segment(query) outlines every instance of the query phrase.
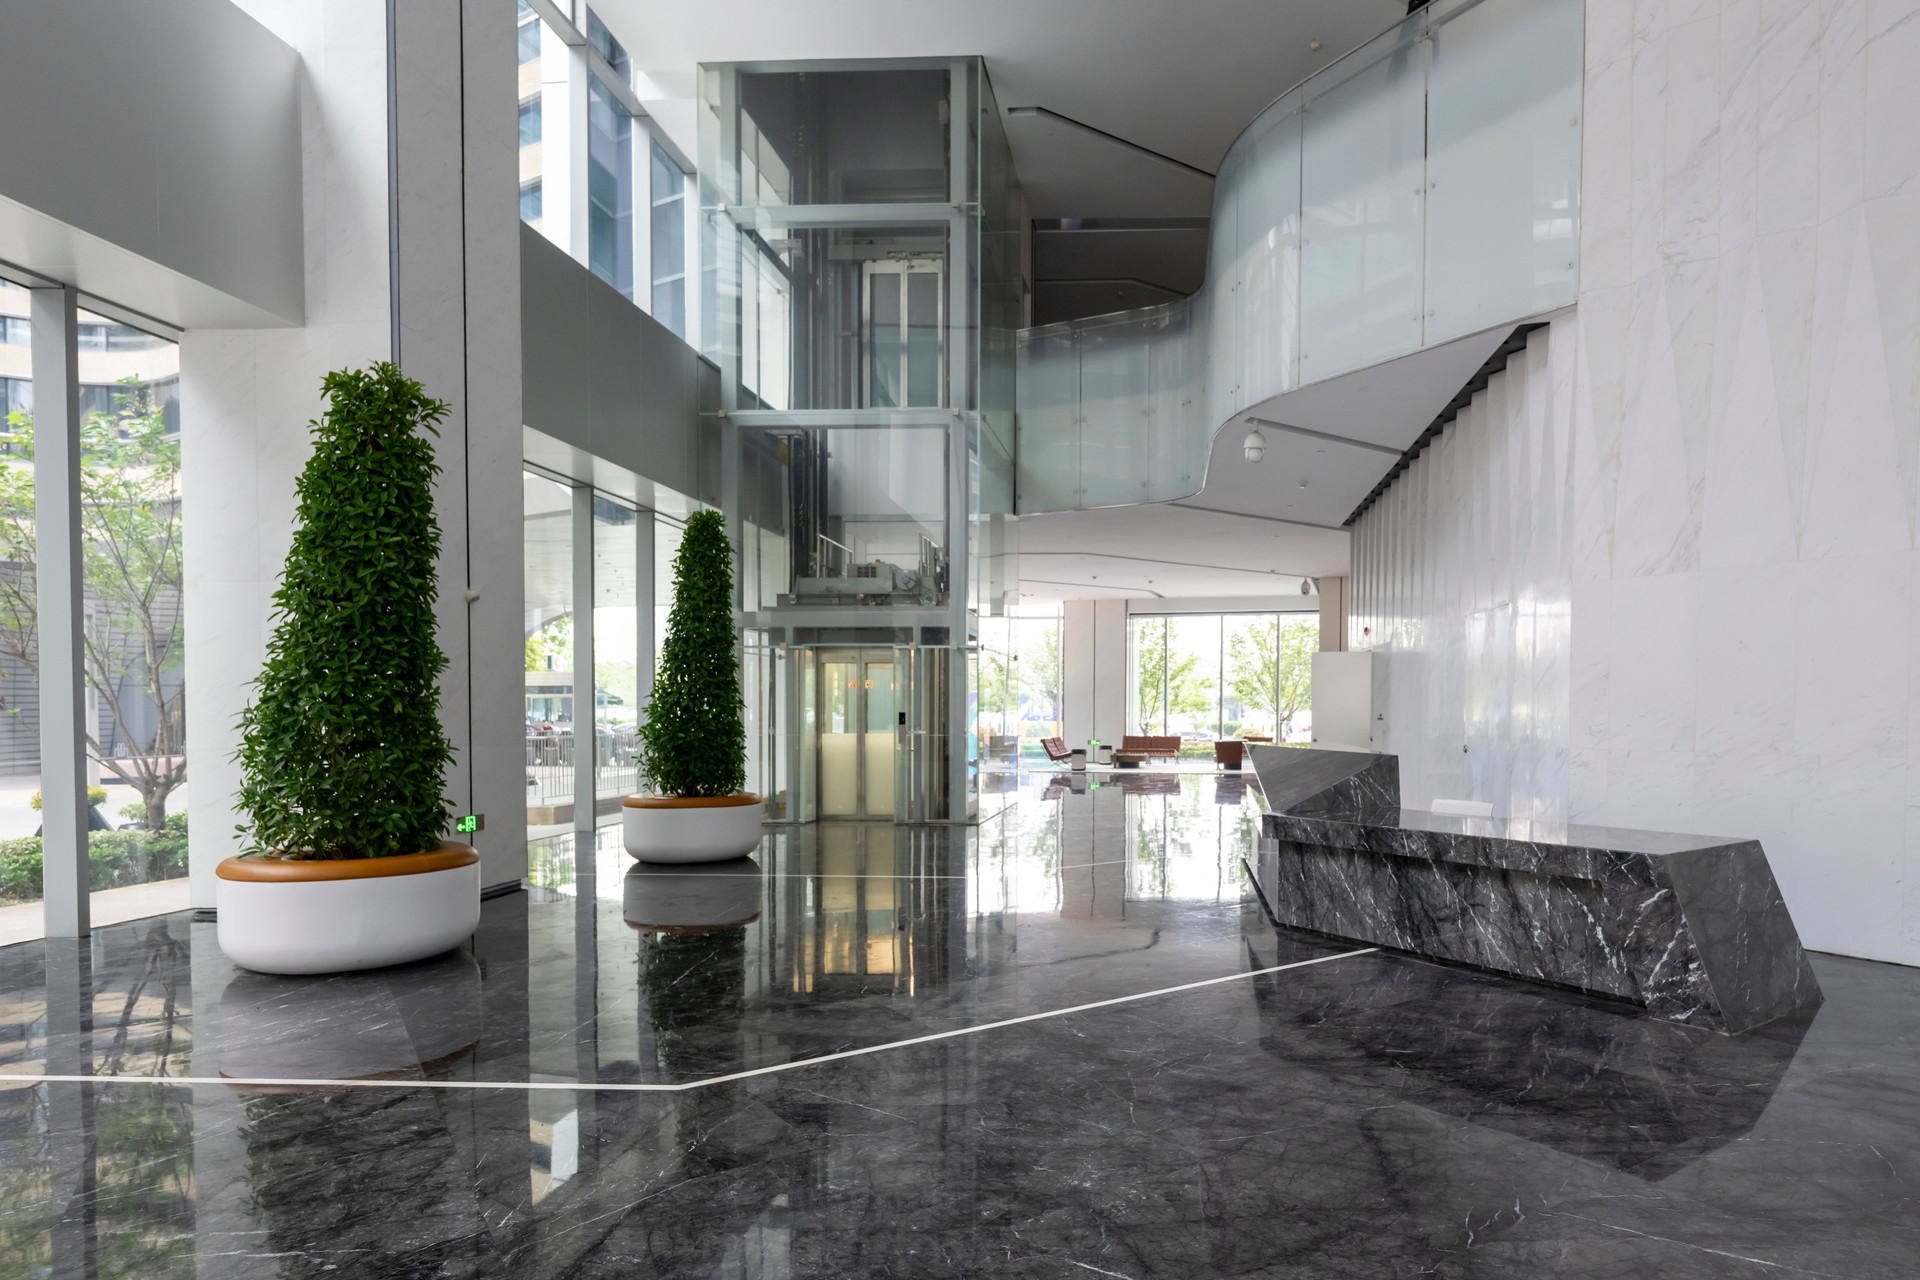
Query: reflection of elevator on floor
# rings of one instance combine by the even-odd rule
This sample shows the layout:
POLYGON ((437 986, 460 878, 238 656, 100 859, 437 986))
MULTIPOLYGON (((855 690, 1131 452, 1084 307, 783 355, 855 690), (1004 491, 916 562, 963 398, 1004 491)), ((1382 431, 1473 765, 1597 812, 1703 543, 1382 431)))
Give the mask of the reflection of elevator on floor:
POLYGON ((894 819, 899 785, 901 732, 907 720, 900 703, 895 655, 892 649, 828 650, 820 652, 819 763, 820 794, 819 815, 824 818, 894 819))

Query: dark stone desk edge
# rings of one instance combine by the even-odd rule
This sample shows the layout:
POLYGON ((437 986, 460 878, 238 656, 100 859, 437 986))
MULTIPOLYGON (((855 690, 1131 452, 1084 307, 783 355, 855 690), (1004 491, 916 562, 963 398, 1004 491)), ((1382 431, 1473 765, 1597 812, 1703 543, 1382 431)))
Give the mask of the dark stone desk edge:
POLYGON ((1440 817, 1400 807, 1396 756, 1255 746, 1250 754, 1268 804, 1257 873, 1264 903, 1277 922, 1633 1001, 1661 1019, 1736 1034, 1820 1002, 1819 987, 1762 848, 1753 840, 1581 827, 1567 828, 1565 841, 1544 839, 1531 823, 1440 817))

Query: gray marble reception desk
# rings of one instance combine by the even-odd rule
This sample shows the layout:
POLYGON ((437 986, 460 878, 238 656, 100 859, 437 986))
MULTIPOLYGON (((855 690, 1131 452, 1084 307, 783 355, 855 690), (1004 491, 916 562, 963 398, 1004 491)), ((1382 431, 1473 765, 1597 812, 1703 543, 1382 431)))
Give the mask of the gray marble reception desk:
POLYGON ((1554 827, 1518 820, 1457 818, 1400 808, 1396 756, 1255 746, 1252 757, 1268 808, 1254 875, 1264 905, 1278 923, 1634 1002, 1658 1018, 1736 1034, 1820 1002, 1819 988, 1759 842, 1576 825, 1554 827))

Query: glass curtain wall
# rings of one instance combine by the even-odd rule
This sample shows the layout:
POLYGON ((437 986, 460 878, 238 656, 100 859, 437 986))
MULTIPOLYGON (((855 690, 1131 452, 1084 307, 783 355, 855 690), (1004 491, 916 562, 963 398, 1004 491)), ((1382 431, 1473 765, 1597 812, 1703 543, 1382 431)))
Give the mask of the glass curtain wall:
POLYGON ((619 828, 621 800, 639 789, 637 757, 639 719, 643 709, 637 522, 652 515, 608 495, 593 495, 594 698, 596 829, 619 828))
POLYGON ((575 695, 572 488, 536 473, 523 474, 523 543, 525 586, 525 752, 530 885, 559 891, 572 885, 575 695))
MULTIPOLYGON (((8 913, 7 908, 41 901, 42 867, 38 809, 40 757, 39 692, 37 682, 37 623, 30 610, 35 589, 35 554, 32 453, 24 432, 29 432, 33 407, 29 291, 0 280, 0 409, 5 415, 4 452, 0 454, 0 529, 8 544, 0 552, 0 597, 18 605, 0 612, 0 696, 6 713, 0 716, 0 916, 16 917, 20 937, 38 936, 42 928, 37 908, 8 913)), ((0 944, 14 939, 0 934, 0 944)))
POLYGON ((1009 615, 981 620, 974 722, 984 768, 1045 760, 1041 739, 1063 734, 1064 705, 1062 698, 1064 672, 1061 657, 1062 614, 1057 607, 1044 611, 1020 609, 1009 615))
POLYGON ((525 581, 527 814, 531 884, 562 893, 573 892, 578 833, 592 827, 599 858, 619 861, 620 800, 642 788, 638 772, 638 732, 651 693, 654 661, 672 603, 672 559, 678 548, 680 522, 621 498, 530 470, 523 475, 525 581), (593 814, 582 813, 576 769, 592 770, 593 814), (580 620, 575 606, 584 588, 585 557, 590 557, 592 608, 588 619, 580 620), (579 626, 591 627, 592 671, 584 671, 579 626), (582 500, 591 502, 590 534, 580 526, 582 500))
MULTIPOLYGON (((82 309, 77 332, 82 458, 80 485, 84 613, 83 665, 91 831, 88 841, 94 923, 103 924, 181 909, 187 905, 187 756, 183 688, 185 633, 182 607, 183 527, 177 343, 82 309)), ((34 431, 28 291, 0 281, 0 520, 0 717, 0 943, 40 933, 39 911, 22 911, 9 923, 4 908, 38 902, 41 895, 38 616, 35 573, 34 431)))
POLYGON ((686 175, 657 142, 650 143, 651 156, 649 185, 651 204, 649 247, 652 295, 651 314, 684 340, 688 338, 687 319, 687 224, 689 219, 686 175))
POLYGON ((1178 735, 1190 741, 1181 755, 1209 755, 1211 740, 1232 737, 1300 743, 1311 740, 1311 659, 1319 644, 1317 613, 1249 613, 1212 615, 1135 615, 1130 621, 1129 732, 1154 735, 1178 735))
POLYGON ((581 5, 585 26, 577 29, 563 19, 559 30, 523 0, 519 0, 519 205, 521 219, 684 339, 688 332, 691 297, 687 289, 690 210, 684 169, 675 159, 670 141, 645 114, 633 89, 631 63, 624 46, 598 13, 581 5))

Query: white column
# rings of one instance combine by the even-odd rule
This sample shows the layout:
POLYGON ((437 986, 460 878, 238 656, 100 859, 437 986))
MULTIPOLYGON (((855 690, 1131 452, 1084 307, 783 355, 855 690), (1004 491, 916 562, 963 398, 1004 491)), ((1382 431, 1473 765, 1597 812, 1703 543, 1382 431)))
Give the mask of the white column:
POLYGON ((567 44, 551 26, 544 26, 541 43, 542 107, 542 226, 547 237, 581 263, 588 260, 588 206, 587 62, 585 45, 567 44))
POLYGON ((1094 601, 1095 626, 1093 735, 1103 743, 1118 745, 1126 731, 1127 691, 1131 673, 1128 652, 1129 614, 1126 600, 1094 601))
POLYGON ((37 597, 43 857, 43 907, 46 937, 80 938, 90 933, 83 634, 83 562, 81 556, 79 411, 77 365, 77 297, 72 287, 33 288, 31 299, 31 366, 34 392, 37 597))
POLYGON ((1094 734, 1095 676, 1095 610, 1093 601, 1068 601, 1064 603, 1061 641, 1063 734, 1068 747, 1083 746, 1094 734))

